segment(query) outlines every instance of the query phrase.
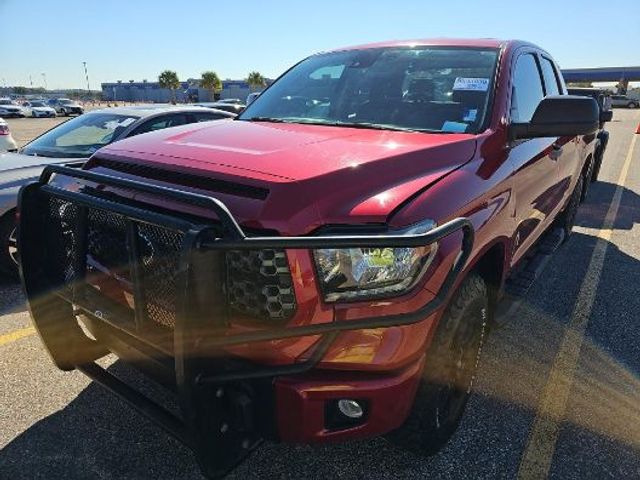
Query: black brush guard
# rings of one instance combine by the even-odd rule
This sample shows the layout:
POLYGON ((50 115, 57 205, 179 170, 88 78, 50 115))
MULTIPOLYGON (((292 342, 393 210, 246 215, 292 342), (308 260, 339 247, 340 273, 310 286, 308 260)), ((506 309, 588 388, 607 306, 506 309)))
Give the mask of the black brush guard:
POLYGON ((212 478, 224 475, 259 442, 265 429, 265 418, 272 418, 270 385, 275 377, 303 373, 315 367, 340 331, 409 325, 423 320, 443 305, 471 253, 475 230, 466 218, 455 219, 426 233, 413 235, 361 235, 290 237, 247 237, 224 204, 212 197, 61 166, 47 166, 38 181, 22 188, 19 199, 19 248, 22 281, 35 327, 56 365, 63 370, 78 369, 128 402, 136 409, 193 449, 204 474, 212 478), (434 299, 414 312, 302 326, 265 326, 264 330, 231 335, 225 330, 227 311, 222 286, 211 282, 211 273, 222 271, 221 253, 225 250, 296 249, 367 247, 413 247, 429 245, 459 230, 463 232, 461 249, 440 290, 434 299), (133 308, 129 309, 109 299, 87 281, 87 225, 97 213, 108 214, 124 223, 125 235, 121 253, 129 258, 127 275, 133 287, 133 308), (178 242, 175 276, 166 280, 175 282, 175 323, 170 331, 149 323, 152 311, 145 307, 145 296, 150 295, 144 280, 157 272, 145 272, 145 254, 142 239, 150 232, 163 232, 178 242), (198 223, 184 218, 82 192, 69 191, 49 184, 53 174, 140 193, 157 195, 171 200, 210 209, 219 218, 219 224, 198 223), (271 340, 320 335, 311 354, 304 360, 289 365, 271 366, 250 364, 225 354, 225 347, 271 340), (130 387, 94 362, 110 351, 128 359, 176 392, 181 415, 176 415, 130 387), (65 229, 51 230, 52 216, 67 216, 65 229), (75 252, 66 268, 59 269, 61 245, 65 252, 75 252), (78 322, 79 315, 95 328, 90 331, 98 341, 88 337, 78 322), (210 285, 205 307, 197 296, 198 285, 210 285), (136 354, 127 358, 126 351, 136 354))

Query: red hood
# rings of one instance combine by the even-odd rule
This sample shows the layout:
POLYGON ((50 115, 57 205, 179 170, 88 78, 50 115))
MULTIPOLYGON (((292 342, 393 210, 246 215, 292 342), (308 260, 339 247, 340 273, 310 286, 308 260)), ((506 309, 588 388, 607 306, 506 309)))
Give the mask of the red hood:
POLYGON ((304 233, 322 224, 384 222, 390 212, 410 196, 471 159, 475 151, 475 138, 468 134, 428 134, 294 124, 279 124, 238 121, 219 121, 196 125, 189 125, 134 137, 110 145, 100 150, 96 157, 129 162, 198 175, 269 190, 266 200, 225 193, 215 193, 245 225, 260 228, 273 228, 283 233, 304 233))

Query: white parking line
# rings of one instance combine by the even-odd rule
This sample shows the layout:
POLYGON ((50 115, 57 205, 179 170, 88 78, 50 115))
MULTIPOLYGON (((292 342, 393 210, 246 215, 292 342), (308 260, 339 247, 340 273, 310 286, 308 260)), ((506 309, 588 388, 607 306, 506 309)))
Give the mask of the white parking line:
POLYGON ((559 350, 556 356, 540 400, 531 432, 519 466, 518 479, 541 479, 547 477, 553 458, 560 426, 565 414, 567 401, 571 388, 586 330, 593 306, 601 274, 603 269, 605 257, 620 204, 638 135, 634 135, 617 183, 617 187, 601 228, 598 234, 598 238, 568 326, 559 350))

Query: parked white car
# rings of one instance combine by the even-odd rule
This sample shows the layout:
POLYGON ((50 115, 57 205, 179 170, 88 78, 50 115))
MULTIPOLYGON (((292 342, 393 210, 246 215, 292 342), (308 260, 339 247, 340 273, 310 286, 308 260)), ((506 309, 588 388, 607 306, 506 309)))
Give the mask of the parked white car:
POLYGON ((17 145, 11 134, 8 123, 4 119, 0 118, 0 152, 5 151, 11 151, 17 149, 17 145))
POLYGON ((27 114, 35 118, 44 117, 56 117, 57 115, 56 110, 48 105, 43 101, 33 100, 35 101, 25 102, 22 107, 25 109, 27 114))
POLYGON ((0 98, 0 117, 24 117, 25 113, 22 107, 17 104, 12 100, 8 98, 0 98))

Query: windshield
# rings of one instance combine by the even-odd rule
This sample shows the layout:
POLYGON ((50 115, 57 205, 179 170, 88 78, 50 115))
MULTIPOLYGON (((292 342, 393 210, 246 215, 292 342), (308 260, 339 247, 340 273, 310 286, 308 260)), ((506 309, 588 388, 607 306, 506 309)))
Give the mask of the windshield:
POLYGON ((240 117, 241 120, 289 122, 435 132, 478 132, 483 125, 492 89, 498 53, 495 49, 425 47, 412 48, 401 47, 345 51, 312 56, 294 67, 257 98, 240 117))
POLYGON ((69 99, 61 99, 60 98, 59 103, 64 105, 65 104, 71 104, 75 103, 75 102, 69 99))
POLYGON ((46 105, 42 102, 32 102, 30 103, 31 107, 45 107, 46 105))
POLYGON ((139 117, 112 114, 108 113, 89 113, 68 121, 44 134, 25 146, 21 153, 29 155, 35 155, 53 157, 85 158, 89 156, 101 147, 110 143, 119 137, 123 130, 135 122, 139 117))
POLYGON ((0 105, 17 105, 13 101, 5 99, 1 99, 3 100, 0 100, 0 105))

